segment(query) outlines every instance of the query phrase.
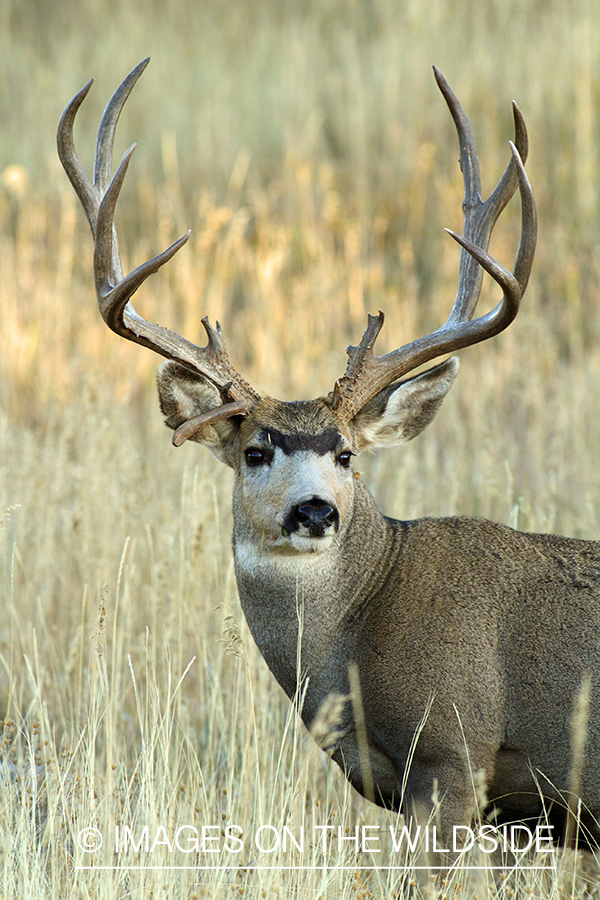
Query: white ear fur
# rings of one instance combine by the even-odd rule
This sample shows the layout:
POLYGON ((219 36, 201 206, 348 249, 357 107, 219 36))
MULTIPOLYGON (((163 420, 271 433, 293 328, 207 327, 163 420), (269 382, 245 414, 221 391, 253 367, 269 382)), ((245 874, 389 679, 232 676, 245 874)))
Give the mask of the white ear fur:
POLYGON ((459 360, 454 356, 444 362, 406 381, 384 389, 353 419, 357 451, 405 443, 418 435, 432 420, 453 383, 459 369, 459 360))
MULTIPOLYGON (((218 390, 213 384, 185 367, 173 361, 166 361, 160 365, 157 374, 157 381, 160 407, 165 417, 165 422, 168 427, 175 429, 185 422, 220 405, 222 401, 218 390)), ((236 426, 232 418, 206 427, 190 439, 208 447, 220 461, 230 464, 227 458, 226 449, 235 436, 236 426)))

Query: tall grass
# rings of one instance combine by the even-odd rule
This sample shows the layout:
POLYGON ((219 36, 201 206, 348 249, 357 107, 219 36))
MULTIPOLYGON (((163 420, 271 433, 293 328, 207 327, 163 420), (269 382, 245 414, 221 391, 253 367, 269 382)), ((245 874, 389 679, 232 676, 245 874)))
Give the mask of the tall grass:
MULTIPOLYGON (((386 844, 382 854, 355 853, 351 841, 324 854, 318 841, 298 852, 216 854, 224 870, 135 869, 131 863, 199 864, 209 857, 160 848, 113 854, 115 826, 173 837, 181 825, 240 825, 248 835, 264 824, 314 835, 313 825, 380 825, 384 832, 396 819, 359 799, 299 725, 249 637, 238 605, 229 550, 231 475, 197 446, 173 451, 156 406, 152 355, 111 335, 99 320, 92 291, 90 235, 54 152, 54 130, 64 104, 91 75, 98 80, 81 113, 76 139, 88 171, 97 120, 110 92, 140 58, 153 57, 119 124, 118 150, 140 141, 118 212, 125 260, 133 266, 192 226, 192 242, 136 298, 142 313, 200 341, 202 315, 222 320, 232 359, 256 386, 284 399, 325 393, 344 369, 343 347, 361 335, 368 310, 386 310, 381 352, 442 322, 454 296, 458 257, 442 226, 460 230, 461 183, 452 124, 429 70, 433 62, 445 73, 469 114, 478 139, 486 192, 490 191, 507 163, 511 98, 517 99, 529 126, 532 149, 528 169, 540 206, 540 241, 534 273, 518 321, 491 344, 465 351, 459 381, 433 426, 414 445, 359 463, 385 511, 400 517, 459 512, 483 515, 524 528, 597 538, 600 533, 599 415, 600 373, 598 210, 600 7, 590 2, 392 2, 384 0, 204 0, 200 2, 7 2, 0 4, 0 603, 0 712, 6 718, 0 751, 0 893, 5 897, 303 897, 404 897, 415 874, 375 868, 400 862, 386 844), (78 832, 91 825, 106 837, 102 850, 87 854, 77 846, 78 832), (322 866, 305 870, 252 869, 266 864, 322 866)), ((569 853, 557 857, 552 872, 517 870, 496 881, 489 873, 440 887, 439 896, 592 896, 596 890, 586 860, 569 853)), ((491 247, 502 262, 512 260, 518 234, 518 209, 510 207, 491 247)), ((495 302, 487 284, 481 304, 495 302)))

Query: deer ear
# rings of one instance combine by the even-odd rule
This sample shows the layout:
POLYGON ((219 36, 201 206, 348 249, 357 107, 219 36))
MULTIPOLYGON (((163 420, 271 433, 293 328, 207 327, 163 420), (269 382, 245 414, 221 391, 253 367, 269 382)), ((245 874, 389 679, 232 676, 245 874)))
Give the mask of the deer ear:
MULTIPOLYGON (((174 430, 188 420, 221 405, 222 399, 216 386, 198 374, 180 364, 170 360, 162 363, 157 372, 157 380, 160 408, 165 417, 165 424, 174 430)), ((207 426, 189 439, 207 446, 220 461, 232 466, 227 449, 237 432, 237 425, 233 419, 226 419, 207 426)))
POLYGON ((459 368, 459 358, 453 357, 440 364, 406 381, 387 387, 374 397, 355 417, 352 423, 358 453, 362 450, 405 443, 417 436, 432 420, 453 383, 459 368))

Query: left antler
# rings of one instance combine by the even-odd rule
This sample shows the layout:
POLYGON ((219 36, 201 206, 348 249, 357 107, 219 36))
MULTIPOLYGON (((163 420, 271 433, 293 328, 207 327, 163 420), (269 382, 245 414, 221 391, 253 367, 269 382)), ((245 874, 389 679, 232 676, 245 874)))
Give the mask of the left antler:
POLYGON ((460 162, 465 187, 463 236, 448 231, 462 247, 457 294, 449 317, 439 329, 381 357, 374 357, 373 347, 384 321, 384 312, 368 317, 368 326, 358 346, 348 348, 349 361, 344 376, 337 381, 329 398, 332 405, 342 419, 349 421, 384 388, 428 361, 492 337, 507 327, 518 313, 520 302, 527 285, 534 257, 537 229, 535 201, 523 164, 528 152, 527 132, 519 108, 513 103, 515 127, 515 144, 510 144, 512 157, 497 187, 487 201, 483 202, 480 195, 480 174, 475 142, 471 127, 458 101, 440 72, 434 68, 436 80, 452 114, 458 133, 460 148, 460 162), (522 230, 513 273, 509 272, 487 253, 491 233, 499 216, 519 186, 522 208, 522 230), (479 298, 483 275, 486 270, 502 289, 504 297, 493 311, 472 320, 479 298))

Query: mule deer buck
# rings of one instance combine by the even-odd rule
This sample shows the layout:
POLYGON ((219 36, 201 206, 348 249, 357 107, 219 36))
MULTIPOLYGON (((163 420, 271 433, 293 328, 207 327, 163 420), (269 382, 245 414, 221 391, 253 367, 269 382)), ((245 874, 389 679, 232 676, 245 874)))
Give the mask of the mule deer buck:
POLYGON ((381 514, 365 487, 353 475, 352 458, 361 451, 410 441, 429 424, 457 375, 459 361, 452 357, 419 374, 405 377, 424 363, 497 335, 514 320, 530 274, 536 241, 536 206, 523 166, 529 144, 523 118, 514 106, 515 140, 509 164, 493 194, 482 203, 478 161, 471 126, 440 72, 434 74, 457 128, 465 189, 463 236, 451 234, 462 247, 458 290, 448 321, 437 330, 379 358, 372 352, 385 316, 371 316, 359 346, 349 347, 347 369, 328 395, 309 401, 282 402, 257 392, 231 367, 220 327, 202 319, 209 340, 203 348, 139 316, 129 301, 136 290, 183 246, 189 235, 124 277, 112 217, 134 147, 130 148, 111 178, 112 145, 117 121, 128 96, 146 66, 145 60, 125 79, 108 104, 98 132, 93 185, 88 181, 73 147, 73 122, 92 81, 75 96, 62 116, 58 133, 59 156, 89 220, 94 240, 94 276, 100 312, 111 330, 166 357, 158 372, 160 404, 177 447, 188 438, 206 446, 233 471, 233 546, 239 597, 252 634, 271 671, 290 699, 302 695, 301 716, 309 728, 330 694, 360 696, 361 703, 347 703, 332 755, 355 788, 384 808, 432 810, 434 793, 440 798, 441 833, 445 842, 452 826, 468 824, 477 811, 472 773, 481 773, 498 822, 532 820, 544 812, 561 828, 570 799, 572 755, 570 725, 578 688, 589 675, 593 691, 584 762, 578 768, 583 827, 596 840, 600 810, 600 715, 596 694, 600 673, 600 543, 520 532, 488 521, 465 517, 396 521, 381 514), (492 228, 518 187, 522 206, 521 238, 512 274, 486 253, 492 228), (504 295, 494 311, 474 318, 485 269, 504 295))

